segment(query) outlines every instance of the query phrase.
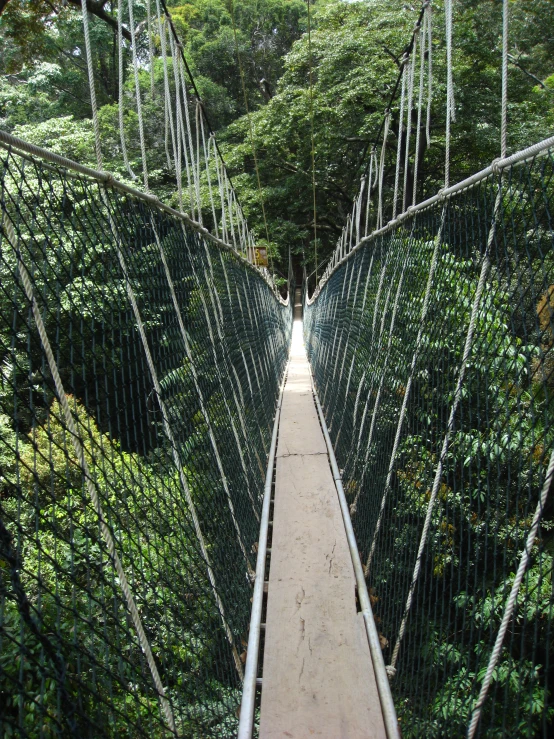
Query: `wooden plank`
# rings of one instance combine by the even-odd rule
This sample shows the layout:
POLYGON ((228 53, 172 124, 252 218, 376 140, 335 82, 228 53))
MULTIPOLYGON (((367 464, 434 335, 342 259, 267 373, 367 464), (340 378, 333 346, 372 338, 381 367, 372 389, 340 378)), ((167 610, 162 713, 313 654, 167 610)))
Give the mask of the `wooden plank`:
POLYGON ((337 496, 313 399, 306 356, 301 341, 301 324, 298 320, 294 326, 293 353, 284 395, 278 446, 272 550, 266 623, 260 729, 261 739, 320 737, 331 739, 386 738, 362 616, 355 611, 355 580, 337 496))

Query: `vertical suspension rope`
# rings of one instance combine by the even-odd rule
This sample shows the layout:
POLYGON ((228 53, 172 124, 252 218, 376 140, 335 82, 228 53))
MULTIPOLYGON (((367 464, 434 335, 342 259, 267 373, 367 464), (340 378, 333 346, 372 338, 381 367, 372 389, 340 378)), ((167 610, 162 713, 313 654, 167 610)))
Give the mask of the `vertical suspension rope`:
MULTIPOLYGON (((412 191, 412 205, 415 205, 417 201, 417 182, 419 165, 421 138, 421 127, 424 85, 425 57, 427 23, 428 17, 426 8, 423 17, 422 25, 419 32, 420 38, 420 55, 419 86, 417 108, 416 139, 415 143, 414 166, 414 171, 412 191)), ((415 69, 415 53, 414 55, 414 71, 415 69)))
POLYGON ((392 218, 396 219, 400 176, 400 170, 401 154, 403 135, 404 114, 406 94, 407 78, 409 71, 409 57, 405 55, 402 60, 402 82, 397 141, 397 146, 393 203, 392 218))
POLYGON ((450 182, 450 155, 451 133, 451 122, 455 121, 455 109, 453 85, 452 64, 452 6, 453 0, 445 0, 446 43, 447 67, 447 90, 446 113, 445 150, 445 165, 444 186, 449 188, 450 182))
POLYGON ((386 149, 388 135, 390 124, 390 120, 391 114, 390 109, 387 109, 385 116, 383 136, 383 141, 381 150, 381 154, 379 166, 378 183, 378 207, 376 228, 378 229, 382 227, 383 223, 383 184, 386 149))
POLYGON ((403 188, 402 212, 404 212, 407 206, 407 182, 409 165, 410 143, 412 120, 413 99, 415 72, 417 45, 417 34, 415 34, 413 47, 410 60, 408 64, 408 93, 407 120, 404 167, 403 188))
POLYGON ((502 48, 502 82, 501 105, 501 150, 500 154, 501 158, 505 158, 507 153, 507 108, 508 86, 508 40, 509 8, 508 0, 503 0, 502 48))
POLYGON ((125 138, 124 123, 124 103, 123 88, 124 76, 123 53, 122 18, 123 13, 122 0, 118 0, 118 17, 117 21, 118 31, 118 96, 118 114, 120 141, 122 154, 125 167, 132 179, 135 180, 136 176, 131 167, 129 161, 125 138))
POLYGON ((145 191, 149 193, 148 171, 146 155, 146 149, 142 111, 142 103, 140 85, 140 81, 138 71, 138 62, 136 48, 136 39, 133 8, 133 0, 128 0, 129 22, 131 37, 131 43, 133 63, 133 71, 134 75, 138 122, 139 126, 139 135, 143 172, 143 179, 145 191))
POLYGON ((94 72, 92 57, 89 27, 89 20, 86 0, 81 0, 83 27, 85 46, 85 52, 92 111, 92 117, 94 134, 95 152, 98 169, 103 171, 103 162, 98 117, 95 87, 94 72))

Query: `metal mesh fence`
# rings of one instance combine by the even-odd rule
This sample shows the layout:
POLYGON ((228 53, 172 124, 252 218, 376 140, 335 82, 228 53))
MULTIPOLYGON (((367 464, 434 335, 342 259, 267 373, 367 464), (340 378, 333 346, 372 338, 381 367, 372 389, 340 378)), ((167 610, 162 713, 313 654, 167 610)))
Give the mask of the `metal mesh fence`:
POLYGON ((548 737, 554 733, 552 614, 553 504, 549 492, 554 444, 553 404, 554 378, 554 153, 550 150, 481 181, 419 212, 361 244, 331 275, 314 302, 305 306, 305 335, 317 387, 341 471, 387 665, 403 737, 464 737, 489 667, 490 686, 484 700, 476 735, 490 737, 548 737), (504 617, 507 626, 496 664, 490 660, 504 617), (518 570, 524 574, 519 589, 515 583, 518 570))
POLYGON ((222 248, 154 206, 87 178, 2 148, 0 276, 0 736, 52 737, 57 736, 231 737, 235 736, 263 487, 275 405, 288 350, 292 308, 278 300, 262 276, 234 252, 222 248))

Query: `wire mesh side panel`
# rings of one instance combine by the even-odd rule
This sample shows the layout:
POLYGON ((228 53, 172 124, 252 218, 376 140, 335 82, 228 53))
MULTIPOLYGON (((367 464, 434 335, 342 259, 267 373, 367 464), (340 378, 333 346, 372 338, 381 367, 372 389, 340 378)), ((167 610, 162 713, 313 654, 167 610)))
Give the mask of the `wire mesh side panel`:
POLYGON ((397 669, 391 684, 404 737, 464 737, 480 690, 525 547, 529 545, 530 556, 484 704, 477 735, 489 737, 548 737, 554 732, 552 607, 553 495, 540 505, 554 448, 554 177, 554 157, 551 151, 452 196, 366 243, 334 272, 312 305, 305 308, 305 336, 318 390, 338 460, 367 579, 386 664, 397 669), (536 514, 541 520, 535 540, 528 538, 536 514))
POLYGON ((0 736, 136 736, 231 737, 236 734, 244 645, 247 635, 265 471, 280 380, 286 363, 292 311, 279 303, 264 280, 232 252, 221 249, 158 210, 86 179, 2 150, 0 273, 0 736))

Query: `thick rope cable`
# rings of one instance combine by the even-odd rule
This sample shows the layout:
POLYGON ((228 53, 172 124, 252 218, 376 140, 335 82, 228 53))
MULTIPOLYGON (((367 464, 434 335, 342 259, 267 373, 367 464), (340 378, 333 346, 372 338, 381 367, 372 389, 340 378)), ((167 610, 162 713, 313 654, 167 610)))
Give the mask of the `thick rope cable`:
POLYGON ((453 83, 452 64, 452 8, 453 0, 445 0, 446 43, 447 79, 446 120, 445 143, 445 163, 444 186, 448 187, 450 183, 450 157, 451 135, 451 122, 455 122, 455 109, 453 83))
MULTIPOLYGON (((428 15, 426 11, 423 17, 422 25, 420 29, 420 54, 419 77, 419 86, 417 106, 417 112, 416 135, 414 161, 414 169, 412 195, 412 205, 415 205, 417 201, 417 182, 419 165, 421 136, 421 127, 424 85, 425 59, 428 15)), ((415 53, 414 55, 414 69, 415 67, 415 53)))
POLYGON ((35 295, 30 277, 22 257, 13 225, 5 212, 3 222, 4 232, 16 255, 19 273, 27 298, 31 306, 34 319, 51 373, 75 454, 83 473, 85 485, 98 518, 102 535, 115 568, 121 589, 135 628, 140 646, 146 658, 168 728, 175 734, 175 723, 171 707, 166 695, 143 625, 124 570, 116 548, 112 532, 106 521, 93 477, 87 461, 82 441, 72 414, 58 368, 35 295))
POLYGON ((398 126, 396 160, 393 201, 392 218, 396 218, 400 176, 401 153, 404 129, 404 114, 406 97, 407 79, 409 75, 409 59, 406 55, 402 61, 402 83, 398 126))
POLYGON ((128 0, 129 22, 129 28, 131 36, 131 43, 133 66, 138 122, 140 147, 143 170, 143 179, 145 191, 150 192, 148 177, 148 170, 146 152, 146 148, 142 110, 142 100, 138 68, 138 63, 136 47, 136 30, 134 22, 133 6, 134 0, 128 0))
POLYGON ((212 148, 212 136, 209 137, 206 146, 205 128, 204 130, 203 116, 200 120, 201 125, 203 145, 205 156, 205 162, 208 186, 210 202, 216 237, 219 237, 219 230, 214 198, 210 168, 210 155, 212 148))
POLYGON ((467 739, 473 739, 480 719, 482 708, 485 702, 502 649, 504 639, 516 607, 519 590, 531 558, 531 553, 536 539, 541 518, 544 511, 554 475, 554 450, 550 458, 543 486, 533 517, 523 552, 514 581, 507 600, 504 613, 490 658, 477 701, 473 709, 471 720, 468 730, 467 739))
POLYGON ((509 24, 509 5, 508 0, 503 0, 502 47, 502 80, 501 103, 501 158, 505 158, 507 151, 507 111, 508 89, 508 46, 509 24))
POLYGON ((366 213, 364 231, 364 237, 368 235, 369 223, 369 217, 371 206, 371 198, 372 192, 377 183, 378 176, 377 155, 376 149, 373 148, 370 155, 370 160, 368 176, 368 185, 366 201, 366 213), (373 172, 375 172, 373 182, 372 180, 373 172))
MULTIPOLYGON (((196 196, 198 207, 198 219, 201 224, 202 222, 201 194, 200 187, 200 165, 201 161, 200 150, 201 135, 200 130, 200 119, 202 118, 201 111, 201 103, 197 99, 195 109, 196 146, 196 158, 195 181, 196 196)), ((205 146, 204 148, 204 160, 205 158, 205 146)))
POLYGON ((123 13, 122 0, 118 0, 117 20, 118 32, 118 116, 120 140, 122 155, 125 167, 131 178, 136 181, 136 176, 130 165, 125 138, 124 123, 124 99, 123 90, 124 76, 123 53, 122 18, 123 13))
MULTIPOLYGON (((195 201, 193 187, 193 177, 191 174, 191 164, 189 158, 187 136, 185 128, 190 128, 190 122, 186 123, 183 119, 183 110, 186 117, 188 113, 188 109, 186 93, 183 89, 183 96, 184 100, 181 99, 181 92, 183 83, 177 49, 176 50, 177 43, 174 38, 170 35, 171 54, 172 55, 175 86, 175 94, 179 149, 180 157, 184 154, 185 168, 189 198, 190 211, 193 218, 195 217, 195 201)), ((180 160, 180 167, 182 173, 182 160, 180 160)))
POLYGON ((431 108, 433 88, 432 86, 433 78, 433 69, 432 24, 432 7, 430 1, 426 7, 427 23, 427 33, 428 37, 427 41, 428 65, 427 105, 426 126, 426 140, 428 149, 431 145, 431 136, 430 132, 431 118, 431 108))
POLYGON ((491 227, 490 227, 476 291, 473 301, 470 320, 466 336, 463 354, 454 395, 432 488, 417 554, 416 561, 403 616, 396 643, 393 652, 390 666, 386 667, 390 676, 395 674, 395 668, 401 643, 403 638, 420 570, 423 553, 426 544, 435 502, 438 494, 455 418, 462 395, 462 389, 469 359, 473 345, 473 341, 481 300, 491 263, 490 252, 495 237, 501 203, 501 182, 498 188, 491 227))
MULTIPOLYGON (((417 34, 414 37, 414 44, 411 57, 408 64, 408 93, 407 116, 405 151, 404 167, 403 188, 402 211, 405 212, 407 205, 407 188, 409 164, 410 145, 412 122, 413 99, 417 45, 417 34)), ((417 158, 417 150, 415 155, 417 158)))
POLYGON ((86 0, 81 0, 83 27, 85 46, 85 53, 92 112, 95 150, 97 165, 99 170, 103 170, 103 163, 97 106, 95 86, 94 71, 91 48, 89 24, 89 16, 87 8, 86 0))
POLYGON ((369 575, 378 537, 384 514, 385 506, 390 489, 394 467, 406 413, 415 371, 421 348, 423 333, 429 307, 432 286, 437 265, 440 246, 442 242, 442 236, 446 215, 447 206, 442 209, 440 228, 435 238, 435 243, 428 276, 423 304, 419 320, 419 327, 407 383, 399 416, 385 484, 378 517, 373 534, 370 551, 364 569, 365 577, 369 575))
POLYGON ((148 38, 150 82, 150 89, 152 100, 155 95, 155 85, 154 62, 154 48, 152 30, 151 4, 151 0, 146 0, 147 18, 147 30, 148 38))
POLYGON ((176 145, 176 138, 173 114, 173 109, 170 91, 167 49, 167 39, 168 25, 165 18, 162 18, 159 2, 159 0, 156 0, 156 6, 157 18, 162 56, 164 93, 164 141, 167 160, 169 169, 176 169, 175 165, 177 148, 176 145), (172 159, 169 153, 169 134, 171 137, 173 155, 172 159))
MULTIPOLYGON (((193 179, 190 186, 195 195, 196 201, 195 205, 191 204, 193 211, 197 209, 197 218, 200 222, 201 216, 201 205, 199 197, 199 186, 196 162, 199 157, 199 152, 195 151, 195 148, 190 117, 190 104, 187 86, 184 73, 184 67, 180 53, 182 46, 181 42, 176 42, 175 46, 177 50, 174 59, 174 63, 177 67, 180 80, 180 89, 181 89, 185 123, 187 136, 184 142, 186 152, 187 142, 190 159, 190 168, 193 179)), ((192 203, 195 202, 193 197, 192 203)))
POLYGON ((378 201, 377 222, 376 227, 378 231, 383 225, 383 185, 386 150, 387 141, 390 124, 391 114, 389 109, 385 114, 385 121, 379 166, 378 183, 378 201))

